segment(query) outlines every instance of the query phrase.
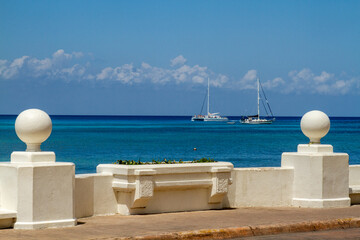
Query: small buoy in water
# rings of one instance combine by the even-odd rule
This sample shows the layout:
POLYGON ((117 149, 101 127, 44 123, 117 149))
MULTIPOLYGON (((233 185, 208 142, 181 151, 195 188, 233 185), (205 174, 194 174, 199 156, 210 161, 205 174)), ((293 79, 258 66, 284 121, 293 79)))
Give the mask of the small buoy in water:
POLYGON ((194 151, 198 150, 196 149, 198 148, 193 148, 194 151))

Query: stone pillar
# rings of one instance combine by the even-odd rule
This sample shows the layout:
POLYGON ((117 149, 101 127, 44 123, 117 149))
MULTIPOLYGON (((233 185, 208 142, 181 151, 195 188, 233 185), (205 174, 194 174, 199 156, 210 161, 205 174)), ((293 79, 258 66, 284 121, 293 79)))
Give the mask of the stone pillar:
POLYGON ((3 196, 2 201, 2 207, 7 209, 17 211, 17 217, 14 227, 16 229, 34 229, 52 227, 64 227, 76 225, 74 206, 75 167, 73 163, 59 163, 55 162, 55 152, 41 152, 40 145, 51 135, 52 125, 50 117, 43 111, 36 109, 30 109, 23 112, 16 118, 15 129, 18 136, 28 146, 26 151, 13 152, 11 155, 11 163, 0 163, 0 173, 1 191, 3 196))
POLYGON ((292 205, 300 207, 319 208, 344 207, 350 206, 349 189, 349 156, 345 153, 334 153, 331 145, 320 144, 320 139, 327 134, 330 128, 330 121, 327 115, 320 111, 312 111, 305 114, 301 121, 301 128, 303 132, 310 140, 310 144, 302 144, 298 145, 298 151, 291 153, 282 153, 281 167, 292 167, 294 171, 292 205))

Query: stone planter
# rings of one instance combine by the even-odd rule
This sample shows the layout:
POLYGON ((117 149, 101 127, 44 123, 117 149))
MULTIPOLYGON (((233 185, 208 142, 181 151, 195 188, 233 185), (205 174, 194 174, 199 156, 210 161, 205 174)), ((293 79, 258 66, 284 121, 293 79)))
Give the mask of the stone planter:
POLYGON ((116 195, 117 203, 117 212, 124 215, 148 213, 154 213, 184 211, 214 209, 221 209, 224 196, 227 194, 229 184, 231 184, 231 172, 233 165, 227 162, 218 162, 214 163, 195 163, 173 164, 126 165, 106 164, 97 165, 97 173, 109 173, 113 174, 113 181, 112 186, 116 195))

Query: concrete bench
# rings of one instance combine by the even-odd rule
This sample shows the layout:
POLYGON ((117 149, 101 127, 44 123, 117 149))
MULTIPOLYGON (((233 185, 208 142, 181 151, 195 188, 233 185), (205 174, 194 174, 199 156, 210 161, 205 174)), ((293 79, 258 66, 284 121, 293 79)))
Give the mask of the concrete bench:
POLYGON ((349 187, 349 194, 360 194, 360 185, 353 185, 349 187))
POLYGON ((349 196, 351 200, 351 204, 360 204, 360 185, 351 185, 349 188, 349 196))
POLYGON ((0 209, 0 229, 5 228, 13 227, 15 220, 17 216, 17 212, 15 211, 3 209, 0 209))

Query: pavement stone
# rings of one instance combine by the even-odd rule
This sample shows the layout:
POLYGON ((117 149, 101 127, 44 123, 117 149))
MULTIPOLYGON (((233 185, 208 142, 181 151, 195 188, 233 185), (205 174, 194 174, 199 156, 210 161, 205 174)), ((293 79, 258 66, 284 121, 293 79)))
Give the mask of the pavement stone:
POLYGON ((297 239, 306 240, 332 240, 336 239, 353 240, 359 240, 360 238, 360 228, 351 228, 347 229, 342 229, 322 231, 304 232, 273 235, 261 236, 249 237, 233 238, 230 240, 299 240, 297 239))
POLYGON ((107 239, 225 239, 258 235, 267 235, 293 232, 322 230, 338 228, 343 229, 360 226, 360 205, 354 205, 347 208, 321 209, 295 208, 246 208, 200 211, 156 214, 123 216, 122 215, 100 216, 78 219, 79 224, 75 227, 32 230, 24 230, 4 229, 0 230, 0 239, 107 239))

